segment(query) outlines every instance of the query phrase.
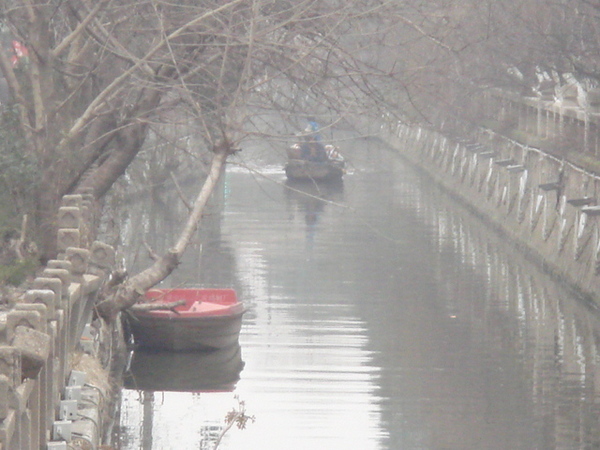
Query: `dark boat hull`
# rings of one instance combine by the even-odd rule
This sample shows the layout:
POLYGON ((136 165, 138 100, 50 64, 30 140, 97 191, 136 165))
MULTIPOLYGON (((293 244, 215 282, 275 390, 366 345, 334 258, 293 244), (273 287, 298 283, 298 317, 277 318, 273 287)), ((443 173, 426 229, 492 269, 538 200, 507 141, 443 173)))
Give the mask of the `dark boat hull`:
POLYGON ((286 176, 291 180, 330 180, 341 179, 345 173, 343 161, 329 161, 319 162, 300 159, 290 159, 285 167, 286 176))
POLYGON ((245 307, 237 299, 235 291, 228 289, 153 289, 146 292, 146 297, 154 306, 183 300, 184 304, 177 306, 174 311, 167 309, 141 310, 131 310, 129 324, 137 347, 158 350, 185 351, 201 351, 221 349, 234 345, 238 342, 245 307))
POLYGON ((238 342, 242 321, 243 310, 237 314, 229 316, 196 319, 182 318, 160 318, 137 315, 131 322, 131 327, 136 344, 143 348, 147 348, 178 351, 205 350, 221 349, 233 345, 238 342))

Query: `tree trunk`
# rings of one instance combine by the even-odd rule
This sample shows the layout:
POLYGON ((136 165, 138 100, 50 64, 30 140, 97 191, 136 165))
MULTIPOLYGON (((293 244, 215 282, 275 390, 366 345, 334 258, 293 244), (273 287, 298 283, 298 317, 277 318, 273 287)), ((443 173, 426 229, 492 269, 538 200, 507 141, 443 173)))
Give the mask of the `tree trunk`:
POLYGON ((200 223, 204 209, 222 174, 226 160, 232 150, 228 147, 214 154, 212 159, 209 173, 200 191, 197 196, 192 209, 175 245, 164 255, 154 262, 152 266, 130 278, 118 287, 113 295, 99 303, 96 308, 98 315, 110 322, 114 320, 119 312, 132 306, 142 298, 146 291, 167 277, 178 265, 183 253, 190 242, 200 223))
POLYGON ((38 190, 36 201, 34 220, 35 238, 38 243, 40 254, 40 260, 42 264, 51 259, 55 258, 57 251, 57 213, 61 196, 60 187, 57 182, 51 182, 56 179, 55 172, 52 167, 44 172, 38 190))
POLYGON ((116 138, 116 145, 118 148, 112 150, 108 157, 88 176, 77 187, 76 191, 80 191, 84 188, 92 188, 95 197, 100 198, 104 196, 115 182, 122 175, 141 149, 145 138, 147 125, 144 123, 137 123, 119 132, 116 138))
MULTIPOLYGON (((120 125, 120 129, 115 133, 112 145, 113 149, 108 156, 97 169, 80 184, 77 189, 91 187, 96 198, 102 197, 125 171, 141 149, 147 134, 148 123, 147 118, 151 115, 162 99, 163 91, 147 89, 143 92, 135 110, 130 114, 129 119, 120 125)), ((173 70, 170 68, 159 71, 160 77, 167 77, 173 74, 173 70)))

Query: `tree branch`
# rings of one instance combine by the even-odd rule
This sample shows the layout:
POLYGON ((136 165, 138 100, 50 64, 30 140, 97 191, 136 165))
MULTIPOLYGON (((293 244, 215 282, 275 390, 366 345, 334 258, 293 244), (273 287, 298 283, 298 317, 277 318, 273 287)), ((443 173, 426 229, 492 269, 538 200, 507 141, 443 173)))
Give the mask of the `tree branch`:
POLYGON ((61 143, 61 147, 66 140, 70 140, 82 130, 89 122, 96 113, 98 108, 110 99, 110 98, 125 81, 138 69, 166 45, 167 41, 175 39, 191 27, 245 0, 234 0, 222 6, 211 10, 197 17, 183 25, 157 44, 146 53, 147 54, 119 76, 114 79, 88 106, 83 114, 78 118, 61 143))
POLYGON ((181 188, 173 172, 169 172, 171 178, 174 183, 175 187, 180 198, 184 204, 187 209, 191 212, 193 209, 192 204, 191 206, 185 197, 181 188))
POLYGON ((33 141, 31 129, 32 129, 30 121, 29 122, 27 103, 22 93, 21 86, 17 78, 7 54, 4 52, 0 52, 0 69, 8 85, 10 91, 17 105, 19 116, 19 125, 26 139, 31 145, 33 141))
POLYGON ((145 303, 141 304, 139 303, 131 306, 130 309, 134 311, 143 311, 164 310, 170 310, 174 312, 178 312, 174 309, 178 306, 186 305, 186 300, 176 300, 178 301, 159 303, 145 303))
POLYGON ((233 150, 228 146, 215 153, 212 159, 210 171, 194 203, 193 208, 175 245, 164 255, 156 261, 148 268, 125 281, 117 290, 115 294, 97 305, 97 313, 106 320, 110 321, 114 320, 119 311, 126 309, 138 302, 147 290, 166 278, 176 268, 183 253, 188 245, 200 222, 205 206, 218 182, 222 173, 226 159, 233 150))
POLYGON ((91 21, 95 19, 99 12, 113 0, 101 0, 96 3, 94 8, 88 14, 77 26, 72 32, 68 35, 56 46, 52 52, 53 57, 57 57, 62 54, 77 37, 84 31, 91 21))

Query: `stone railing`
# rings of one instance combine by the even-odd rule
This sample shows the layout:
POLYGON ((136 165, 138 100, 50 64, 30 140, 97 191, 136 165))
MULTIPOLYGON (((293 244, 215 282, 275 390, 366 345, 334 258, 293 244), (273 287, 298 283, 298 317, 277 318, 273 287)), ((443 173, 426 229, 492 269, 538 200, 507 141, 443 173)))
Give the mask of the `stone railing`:
POLYGON ((559 158, 484 130, 471 141, 465 142, 450 139, 434 131, 411 127, 395 122, 389 122, 382 127, 380 135, 383 139, 430 175, 450 192, 468 204, 491 224, 502 231, 510 240, 519 244, 547 268, 586 294, 596 303, 600 302, 600 177, 559 158))
POLYGON ((485 108, 484 114, 501 122, 507 121, 513 123, 516 129, 538 138, 540 142, 552 142, 557 149, 564 148, 573 151, 600 156, 600 108, 598 103, 582 106, 575 96, 567 96, 558 102, 553 98, 524 97, 508 92, 500 90, 488 90, 481 101, 485 108))
POLYGON ((95 448, 101 437, 103 425, 99 407, 106 401, 107 384, 98 373, 103 370, 97 359, 100 340, 96 328, 91 324, 94 300, 115 263, 115 250, 108 245, 92 241, 96 208, 90 194, 64 196, 58 215, 58 259, 50 261, 32 284, 32 288, 8 310, 0 312, 0 450, 95 448), (94 372, 88 369, 99 366, 94 372))

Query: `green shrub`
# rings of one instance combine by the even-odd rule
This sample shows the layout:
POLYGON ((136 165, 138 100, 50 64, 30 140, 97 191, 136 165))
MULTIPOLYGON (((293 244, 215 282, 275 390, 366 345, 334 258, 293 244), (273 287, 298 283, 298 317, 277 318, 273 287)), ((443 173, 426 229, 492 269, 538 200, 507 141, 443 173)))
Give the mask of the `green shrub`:
POLYGON ((25 259, 25 260, 6 265, 0 265, 0 285, 5 285, 20 286, 27 278, 27 277, 34 274, 38 264, 35 259, 25 259))

